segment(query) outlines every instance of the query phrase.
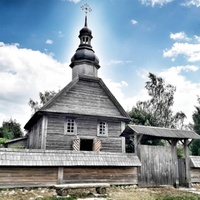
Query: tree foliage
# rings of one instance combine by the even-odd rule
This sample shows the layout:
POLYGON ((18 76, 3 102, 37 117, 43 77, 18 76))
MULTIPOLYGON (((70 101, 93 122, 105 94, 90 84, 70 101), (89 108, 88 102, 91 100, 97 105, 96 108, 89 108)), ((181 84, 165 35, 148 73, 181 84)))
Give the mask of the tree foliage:
POLYGON ((184 120, 187 116, 182 112, 178 112, 175 114, 173 114, 172 107, 174 103, 174 94, 176 90, 176 88, 170 84, 166 84, 164 80, 160 77, 158 77, 155 75, 151 73, 149 73, 149 81, 147 81, 145 87, 147 90, 150 97, 150 99, 146 101, 138 101, 136 104, 129 113, 132 119, 132 123, 137 124, 151 126, 155 126, 173 128, 182 128, 184 125, 184 120))
POLYGON ((7 121, 3 121, 2 127, 0 127, 0 143, 2 144, 4 143, 8 140, 21 137, 23 136, 23 133, 21 129, 21 125, 20 124, 16 122, 16 120, 11 119, 7 121))
POLYGON ((29 103, 28 103, 31 108, 34 114, 36 111, 37 111, 45 104, 53 97, 57 94, 55 91, 44 91, 44 93, 40 92, 39 93, 40 102, 32 100, 31 98, 29 101, 29 103))
MULTIPOLYGON (((164 80, 160 77, 158 77, 155 75, 151 73, 149 73, 149 81, 147 81, 145 87, 147 90, 150 97, 150 99, 146 101, 138 101, 136 104, 129 113, 130 116, 132 120, 131 124, 132 123, 137 125, 152 126, 171 128, 175 128, 182 129, 184 126, 184 120, 187 116, 182 112, 178 112, 174 114, 173 115, 172 107, 174 103, 174 96, 176 89, 173 85, 169 84, 166 84, 164 80)), ((164 143, 159 139, 153 139, 152 137, 146 136, 142 138, 141 142, 142 144, 155 145, 163 145, 164 143)), ((132 145, 128 138, 127 141, 127 150, 131 144, 132 145)))
MULTIPOLYGON (((200 135, 200 98, 199 96, 197 100, 199 105, 194 107, 196 108, 194 109, 196 109, 193 114, 192 119, 193 117, 193 128, 196 133, 200 135)), ((191 145, 191 149, 192 155, 200 155, 200 140, 194 140, 191 145)))

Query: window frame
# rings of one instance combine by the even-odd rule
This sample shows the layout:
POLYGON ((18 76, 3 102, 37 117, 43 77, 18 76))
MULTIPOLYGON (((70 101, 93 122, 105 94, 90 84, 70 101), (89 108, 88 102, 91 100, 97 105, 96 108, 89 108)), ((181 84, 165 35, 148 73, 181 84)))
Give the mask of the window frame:
POLYGON ((104 121, 99 121, 97 127, 97 136, 102 137, 108 137, 108 123, 104 121), (103 126, 106 126, 104 127, 101 127, 103 123, 103 126), (103 131, 102 133, 100 132, 103 131))
POLYGON ((77 135, 77 129, 76 120, 73 118, 67 118, 65 119, 64 128, 64 135, 77 135), (74 129, 73 130, 73 131, 70 130, 74 129), (73 119, 73 123, 72 121, 73 119), (68 131, 69 130, 71 131, 68 131))

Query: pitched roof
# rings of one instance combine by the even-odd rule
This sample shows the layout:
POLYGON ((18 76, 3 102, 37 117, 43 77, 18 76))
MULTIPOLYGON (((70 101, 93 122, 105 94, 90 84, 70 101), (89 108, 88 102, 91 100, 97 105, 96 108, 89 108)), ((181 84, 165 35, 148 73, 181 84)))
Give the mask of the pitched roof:
POLYGON ((24 128, 27 129, 31 123, 31 121, 37 120, 43 113, 64 113, 81 115, 98 116, 117 118, 122 119, 126 121, 131 121, 129 116, 101 79, 97 77, 94 77, 83 75, 75 78, 55 96, 48 102, 37 112, 33 116, 27 123, 24 128))
POLYGON ((152 136, 162 138, 170 138, 187 139, 200 139, 200 136, 196 133, 194 131, 184 130, 173 129, 157 127, 144 126, 136 125, 128 125, 124 131, 123 131, 122 135, 128 134, 128 135, 132 134, 143 135, 152 136))
POLYGON ((190 163, 191 167, 196 168, 200 168, 200 156, 190 156, 190 160, 191 162, 190 163))
POLYGON ((79 151, 74 151, 52 150, 39 150, 21 149, 23 150, 15 149, 5 149, 1 148, 0 151, 0 166, 141 166, 141 164, 138 157, 132 154, 115 153, 101 152, 79 151))

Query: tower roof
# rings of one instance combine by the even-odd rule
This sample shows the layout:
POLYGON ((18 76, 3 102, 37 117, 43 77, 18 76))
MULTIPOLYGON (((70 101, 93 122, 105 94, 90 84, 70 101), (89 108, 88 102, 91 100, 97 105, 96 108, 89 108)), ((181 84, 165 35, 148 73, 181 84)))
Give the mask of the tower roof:
POLYGON ((93 50, 91 45, 91 41, 93 37, 92 35, 92 31, 87 27, 87 14, 85 17, 84 27, 80 30, 79 34, 80 42, 78 49, 77 48, 76 52, 71 59, 71 62, 70 67, 72 68, 76 65, 87 64, 95 66, 98 70, 100 68, 99 61, 98 57, 95 54, 94 50, 93 50))

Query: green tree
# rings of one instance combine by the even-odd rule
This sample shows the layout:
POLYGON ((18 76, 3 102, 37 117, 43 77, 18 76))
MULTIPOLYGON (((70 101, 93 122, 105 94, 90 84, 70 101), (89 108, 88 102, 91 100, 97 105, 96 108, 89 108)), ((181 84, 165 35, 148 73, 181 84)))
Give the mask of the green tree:
POLYGON ((31 98, 29 101, 29 103, 28 103, 31 108, 34 114, 36 111, 37 111, 45 104, 53 97, 57 94, 55 91, 44 91, 44 93, 40 92, 39 93, 40 102, 32 100, 31 98))
MULTIPOLYGON (((200 135, 200 98, 199 96, 197 100, 199 105, 194 107, 196 108, 194 109, 196 109, 193 114, 192 116, 193 120, 193 128, 196 133, 200 135)), ((191 145, 191 148, 190 148, 192 155, 200 155, 200 140, 194 140, 191 145)))
POLYGON ((2 148, 2 144, 6 142, 8 140, 21 137, 23 136, 23 133, 21 129, 21 125, 20 124, 16 122, 16 120, 11 119, 7 121, 3 121, 2 126, 1 128, 0 126, 0 145, 2 148))
POLYGON ((145 87, 147 90, 150 97, 150 99, 146 101, 139 101, 137 102, 135 107, 133 107, 129 114, 132 119, 132 123, 137 124, 151 126, 155 126, 173 128, 182 128, 184 125, 184 120, 187 116, 182 112, 177 112, 174 116, 173 114, 172 107, 174 103, 174 94, 176 90, 176 88, 170 84, 166 84, 164 80, 160 77, 158 77, 155 75, 151 73, 149 73, 149 81, 147 81, 145 87))
MULTIPOLYGON (((177 128, 182 129, 184 126, 184 120, 187 116, 182 112, 178 112, 175 114, 173 114, 172 107, 174 103, 174 94, 176 90, 176 88, 170 84, 166 84, 164 80, 160 77, 158 77, 155 75, 151 73, 149 73, 149 81, 147 81, 145 87, 147 90, 150 97, 150 99, 146 101, 138 101, 136 104, 129 113, 130 116, 132 120, 131 123, 138 125, 151 126, 163 127, 170 128, 177 128)), ((154 139, 146 136, 142 139, 141 143, 143 144, 156 145, 163 145, 162 141, 158 139, 154 139)), ((128 149, 130 145, 134 145, 127 138, 127 147, 128 149)))

